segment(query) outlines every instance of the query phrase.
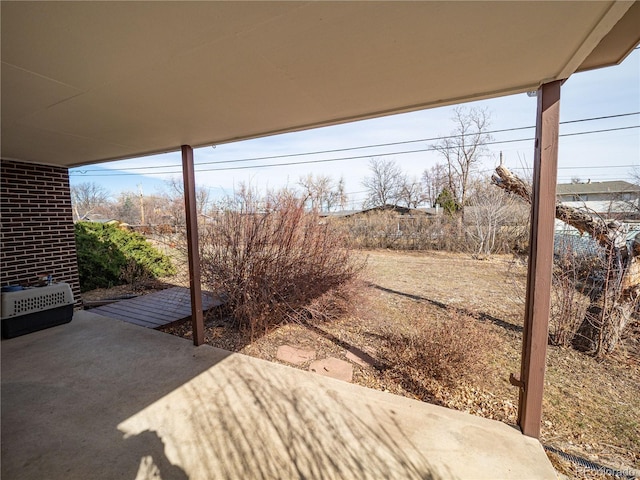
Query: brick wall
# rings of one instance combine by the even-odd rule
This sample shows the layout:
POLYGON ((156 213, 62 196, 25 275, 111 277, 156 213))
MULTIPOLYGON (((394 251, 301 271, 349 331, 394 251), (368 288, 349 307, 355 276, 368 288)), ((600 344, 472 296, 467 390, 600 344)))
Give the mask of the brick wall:
POLYGON ((80 292, 69 182, 68 172, 66 168, 4 160, 0 162, 0 208, 1 212, 0 231, 0 284, 4 285, 28 282, 36 279, 39 273, 50 272, 55 281, 70 283, 76 301, 80 301, 80 292))

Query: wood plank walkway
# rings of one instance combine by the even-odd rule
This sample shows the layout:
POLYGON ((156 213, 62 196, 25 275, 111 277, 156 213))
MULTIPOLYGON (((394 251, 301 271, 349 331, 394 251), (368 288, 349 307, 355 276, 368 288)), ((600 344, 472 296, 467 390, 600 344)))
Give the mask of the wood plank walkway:
MULTIPOLYGON (((91 309, 90 312, 152 329, 190 318, 191 314, 190 293, 188 288, 178 287, 173 287, 157 292, 121 301, 91 309)), ((204 312, 223 304, 222 300, 211 292, 202 292, 202 303, 204 312)))

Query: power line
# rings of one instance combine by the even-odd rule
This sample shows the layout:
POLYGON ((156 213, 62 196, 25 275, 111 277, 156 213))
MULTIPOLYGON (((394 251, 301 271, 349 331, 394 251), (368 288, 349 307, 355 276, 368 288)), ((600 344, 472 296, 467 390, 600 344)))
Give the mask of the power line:
MULTIPOLYGON (((340 161, 355 160, 367 158, 409 154, 414 153, 428 152, 437 151, 438 149, 434 147, 427 147, 429 148, 395 152, 382 153, 374 155, 364 155, 331 159, 309 160, 305 161, 289 162, 269 164, 229 167, 195 170, 199 172, 226 171, 240 170, 256 168, 265 168, 283 166, 290 166, 308 164, 316 164, 340 161)), ((640 126, 631 126, 629 127, 620 127, 613 129, 607 129, 584 132, 579 132, 560 135, 560 137, 564 137, 607 132, 637 128, 640 128, 640 126)), ((493 145, 531 141, 536 138, 532 138, 505 140, 503 141, 485 142, 484 145, 493 145)))
MULTIPOLYGON (((584 170, 601 169, 624 168, 633 168, 639 166, 635 164, 627 164, 625 165, 608 165, 586 166, 558 166, 557 169, 560 170, 584 170)), ((533 171, 533 167, 510 167, 510 170, 525 171, 529 172, 533 171)), ((495 171, 492 169, 484 169, 479 171, 479 173, 489 173, 495 171)))
MULTIPOLYGON (((353 160, 375 157, 380 157, 418 153, 437 151, 440 148, 432 147, 428 148, 382 153, 327 159, 310 160, 267 164, 204 169, 197 169, 196 172, 228 171, 287 166, 314 164, 353 160)), ((568 137, 591 134, 627 130, 640 128, 640 125, 621 127, 563 134, 558 137, 568 137)), ((82 176, 91 177, 122 176, 133 175, 138 175, 141 173, 115 173, 87 174, 85 170, 84 172, 79 172, 82 176)), ((483 145, 494 145, 523 142, 528 141, 533 141, 535 137, 526 138, 487 142, 483 145)), ((181 174, 180 170, 176 171, 152 172, 143 173, 147 175, 181 174)), ((606 168, 612 168, 610 165, 606 168)))
MULTIPOLYGON (((443 136, 414 140, 365 145, 360 146, 309 152, 247 158, 196 163, 195 166, 219 164, 236 163, 263 160, 271 160, 275 159, 343 152, 364 149, 403 145, 414 143, 429 142, 457 138, 463 137, 463 134, 455 135, 443 136)), ((592 121, 626 117, 640 114, 640 112, 630 112, 628 113, 618 114, 565 121, 560 122, 561 125, 592 121)), ((482 133, 488 135, 498 133, 503 133, 530 129, 536 127, 534 126, 515 127, 484 132, 482 133)), ((145 167, 127 167, 119 170, 123 171, 142 170, 177 167, 177 165, 154 165, 145 167)), ((85 172, 97 171, 99 170, 85 170, 85 172)))

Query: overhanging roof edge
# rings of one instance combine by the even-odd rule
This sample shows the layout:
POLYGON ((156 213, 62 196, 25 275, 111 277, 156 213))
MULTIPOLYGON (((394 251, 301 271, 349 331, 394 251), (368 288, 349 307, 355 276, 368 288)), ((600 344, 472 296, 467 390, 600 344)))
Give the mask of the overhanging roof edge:
POLYGON ((618 65, 640 44, 640 29, 636 26, 640 24, 640 1, 635 1, 625 13, 625 14, 589 54, 575 72, 586 71, 618 65), (621 51, 621 54, 615 55, 611 58, 607 54, 611 51, 621 51), (635 37, 632 35, 635 31, 635 37), (627 40, 631 37, 631 41, 627 40))
MULTIPOLYGON (((468 102, 494 98, 536 90, 543 84, 557 79, 543 79, 538 83, 483 93, 479 95, 472 95, 407 106, 346 117, 342 117, 320 122, 261 132, 255 132, 245 136, 213 140, 189 145, 194 148, 201 148, 209 146, 220 145, 289 133, 337 125, 387 116, 452 105, 468 102)), ((182 144, 150 151, 145 151, 122 157, 113 157, 84 162, 72 162, 66 165, 70 169, 94 164, 111 162, 180 151, 180 146, 189 142, 182 142, 182 144)), ((29 161, 17 159, 15 161, 29 161)))
POLYGON ((562 70, 558 74, 557 78, 568 78, 571 74, 575 73, 585 60, 597 47, 600 43, 618 23, 624 16, 634 3, 633 1, 623 1, 615 1, 603 16, 591 30, 562 70))

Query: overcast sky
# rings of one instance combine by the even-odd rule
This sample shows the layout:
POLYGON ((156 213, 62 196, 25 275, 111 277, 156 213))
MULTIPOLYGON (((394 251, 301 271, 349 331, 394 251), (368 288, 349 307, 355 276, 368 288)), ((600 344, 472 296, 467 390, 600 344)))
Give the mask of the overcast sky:
MULTIPOLYGON (((344 177, 353 207, 359 207, 365 196, 361 182, 368 173, 368 160, 373 157, 395 160, 404 171, 419 178, 424 170, 443 160, 436 152, 426 151, 435 142, 428 139, 450 134, 454 126, 451 120, 454 106, 450 106, 246 141, 195 150, 196 183, 210 188, 214 195, 230 194, 239 182, 249 183, 261 190, 296 184, 301 176, 311 173, 328 174, 335 178, 344 177), (283 163, 320 161, 329 159, 340 159, 335 161, 283 166, 263 166, 283 163), (398 142, 412 142, 383 147, 354 148, 398 142), (256 159, 261 159, 234 163, 210 164, 210 162, 256 159), (338 149, 350 150, 327 153, 310 153, 338 149)), ((563 124, 560 129, 559 166, 559 182, 569 182, 573 176, 592 181, 628 180, 634 168, 640 169, 640 76, 640 50, 636 48, 621 65, 573 75, 562 87, 560 113, 562 122, 635 113, 627 116, 563 124), (598 130, 611 130, 606 132, 561 136, 598 130)), ((496 143, 489 146, 490 154, 483 161, 480 172, 488 176, 495 167, 502 150, 506 166, 515 170, 532 165, 536 99, 523 94, 463 104, 468 107, 486 108, 491 114, 491 131, 531 126, 527 129, 492 134, 496 143)), ((71 169, 71 183, 94 182, 103 185, 115 197, 122 191, 138 191, 139 185, 147 195, 163 190, 169 177, 181 177, 181 152, 176 152, 122 161, 71 169)))

